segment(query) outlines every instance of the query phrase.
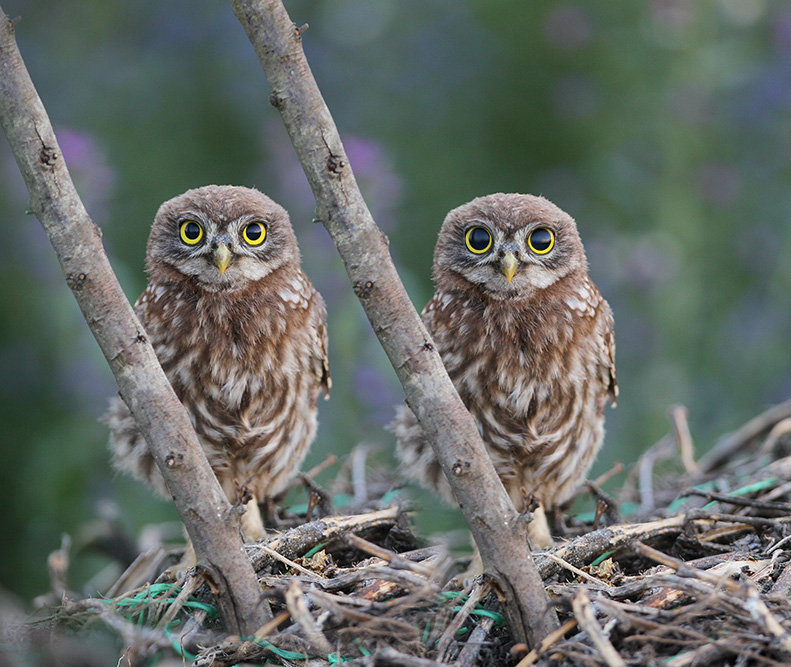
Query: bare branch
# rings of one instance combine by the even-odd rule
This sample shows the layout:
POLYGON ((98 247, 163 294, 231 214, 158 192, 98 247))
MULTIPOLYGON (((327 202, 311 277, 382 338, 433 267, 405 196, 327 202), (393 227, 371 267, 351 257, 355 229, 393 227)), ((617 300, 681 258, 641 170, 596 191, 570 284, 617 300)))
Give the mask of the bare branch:
POLYGON ((753 440, 771 429, 779 422, 791 417, 791 399, 781 404, 772 407, 750 420, 734 432, 721 438, 713 448, 702 457, 698 463, 701 473, 708 473, 725 463, 748 446, 753 440))
POLYGON ((301 31, 293 24, 280 0, 232 0, 234 10, 252 42, 272 89, 270 101, 281 114, 316 199, 318 217, 328 230, 343 261, 353 287, 404 388, 406 400, 432 444, 477 543, 486 570, 495 578, 508 599, 509 625, 516 638, 534 645, 557 625, 527 545, 527 531, 507 495, 487 455, 474 422, 460 400, 427 331, 411 303, 390 258, 387 239, 374 222, 360 192, 332 118, 313 77, 301 46, 301 31))
POLYGON ((171 388, 143 331, 109 264, 102 245, 100 231, 87 214, 70 177, 48 117, 19 53, 12 24, 0 7, 0 120, 30 194, 30 207, 41 222, 55 250, 67 281, 118 383, 119 390, 146 439, 194 545, 199 562, 220 590, 221 612, 230 632, 251 634, 270 617, 268 608, 260 603, 259 588, 251 565, 244 552, 238 527, 239 522, 209 466, 185 412, 171 388))

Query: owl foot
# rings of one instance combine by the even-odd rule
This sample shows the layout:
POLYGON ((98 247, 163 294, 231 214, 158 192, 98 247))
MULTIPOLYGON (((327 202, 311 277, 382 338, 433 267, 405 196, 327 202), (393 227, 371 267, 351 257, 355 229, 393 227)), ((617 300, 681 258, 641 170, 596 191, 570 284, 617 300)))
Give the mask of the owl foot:
POLYGON ((473 555, 467 568, 464 572, 454 578, 454 580, 464 588, 471 584, 472 581, 483 575, 484 569, 482 559, 479 551, 477 545, 473 545, 474 549, 473 555))
POLYGON ((245 504, 245 511, 242 515, 241 520, 242 529, 246 542, 256 542, 264 539, 267 535, 263 523, 257 498, 254 497, 245 504))
POLYGON ((549 549, 554 545, 554 541, 550 533, 549 527, 545 511, 543 505, 539 505, 533 512, 533 517, 527 527, 528 535, 532 551, 549 549))
POLYGON ((160 576, 156 582, 160 582, 161 580, 176 581, 185 577, 186 573, 196 566, 197 560, 195 552, 191 539, 187 535, 187 541, 185 549, 179 562, 165 570, 160 576))

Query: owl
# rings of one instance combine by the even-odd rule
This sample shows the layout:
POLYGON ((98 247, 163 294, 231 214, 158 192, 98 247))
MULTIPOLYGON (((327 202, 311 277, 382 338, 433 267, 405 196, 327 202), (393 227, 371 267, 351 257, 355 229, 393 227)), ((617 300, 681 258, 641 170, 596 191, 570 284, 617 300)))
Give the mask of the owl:
MULTIPOLYGON (((317 400, 322 393, 328 397, 331 382, 328 365, 325 303, 301 268, 299 248, 286 210, 259 191, 242 187, 212 185, 190 190, 162 204, 155 217, 148 242, 146 261, 149 283, 134 307, 171 385, 188 412, 200 442, 219 483, 233 504, 242 488, 253 495, 242 518, 242 529, 249 540, 258 540, 265 534, 257 503, 282 491, 298 470, 317 432, 317 400)), ((146 482, 162 495, 168 495, 163 479, 125 403, 117 397, 112 400, 106 419, 111 431, 110 442, 114 466, 146 482)))
MULTIPOLYGON (((575 222, 569 215, 542 197, 503 193, 480 197, 449 212, 441 228, 435 251, 433 269, 436 292, 421 314, 459 395, 475 421, 496 470, 517 509, 523 509, 525 494, 534 494, 540 505, 527 529, 534 547, 544 548, 552 544, 545 511, 569 498, 588 472, 603 440, 604 409, 608 401, 614 406, 618 392, 614 362, 615 349, 612 311, 588 276, 587 260, 575 222)), ((410 409, 401 405, 391 426, 397 438, 397 452, 405 473, 452 502, 452 493, 430 445, 410 409)))

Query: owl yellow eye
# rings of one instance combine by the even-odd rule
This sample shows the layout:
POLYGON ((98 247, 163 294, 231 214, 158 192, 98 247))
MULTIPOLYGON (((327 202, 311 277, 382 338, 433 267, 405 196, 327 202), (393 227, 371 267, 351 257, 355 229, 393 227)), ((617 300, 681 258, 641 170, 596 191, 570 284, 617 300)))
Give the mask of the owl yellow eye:
POLYGON ((491 249, 493 241, 489 231, 482 227, 472 227, 466 232, 465 239, 467 248, 474 254, 482 254, 491 249))
POLYGON ((531 232, 528 238, 528 243, 530 250, 537 254, 542 255, 547 253, 554 247, 555 241, 555 236, 553 231, 547 228, 536 228, 531 232))
POLYGON ((257 246, 263 243, 266 237, 266 228, 261 222, 254 222, 245 226, 242 232, 242 237, 246 243, 252 246, 257 246))
POLYGON ((199 243, 202 239, 204 234, 203 229, 197 222, 189 220, 182 222, 180 229, 180 238, 185 244, 193 246, 199 243))

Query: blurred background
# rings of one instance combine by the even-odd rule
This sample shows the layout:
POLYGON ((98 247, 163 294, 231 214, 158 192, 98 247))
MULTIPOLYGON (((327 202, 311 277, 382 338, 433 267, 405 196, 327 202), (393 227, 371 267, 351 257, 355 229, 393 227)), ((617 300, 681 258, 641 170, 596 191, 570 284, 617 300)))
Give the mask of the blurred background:
MULTIPOLYGON (((446 211, 478 195, 502 190, 544 194, 577 219, 595 280, 615 311, 621 400, 608 415, 606 443, 592 476, 621 461, 628 465, 668 431, 668 405, 686 404, 698 453, 765 407, 791 397, 791 9, 785 0, 656 0, 638 3, 614 0, 506 2, 502 0, 292 0, 286 4, 296 24, 310 23, 304 46, 375 219, 390 237, 392 253, 416 307, 421 310, 432 293, 430 265, 437 232, 446 211)), ((304 468, 365 442, 374 448, 369 462, 392 467, 393 438, 383 429, 402 395, 322 226, 313 223, 314 202, 276 111, 267 103, 269 89, 254 53, 229 4, 210 0, 80 0, 2 0, 6 14, 21 17, 16 34, 28 69, 49 112, 69 168, 90 214, 103 229, 105 245, 127 295, 133 302, 146 284, 143 262, 149 226, 159 203, 189 188, 213 182, 256 186, 290 210, 307 270, 329 305, 333 396, 321 408, 319 437, 304 468)), ((0 246, 0 500, 2 528, 0 587, 28 599, 48 589, 46 559, 65 533, 79 536, 97 519, 115 516, 133 535, 150 522, 176 519, 175 511, 142 486, 110 471, 105 428, 99 421, 115 384, 60 274, 55 257, 36 218, 26 214, 27 194, 4 138, 0 143, 0 213, 5 241, 0 246)), ((75 564, 75 588, 102 564, 86 553, 75 564)), ((417 518, 429 531, 459 518, 450 510, 417 518)))

